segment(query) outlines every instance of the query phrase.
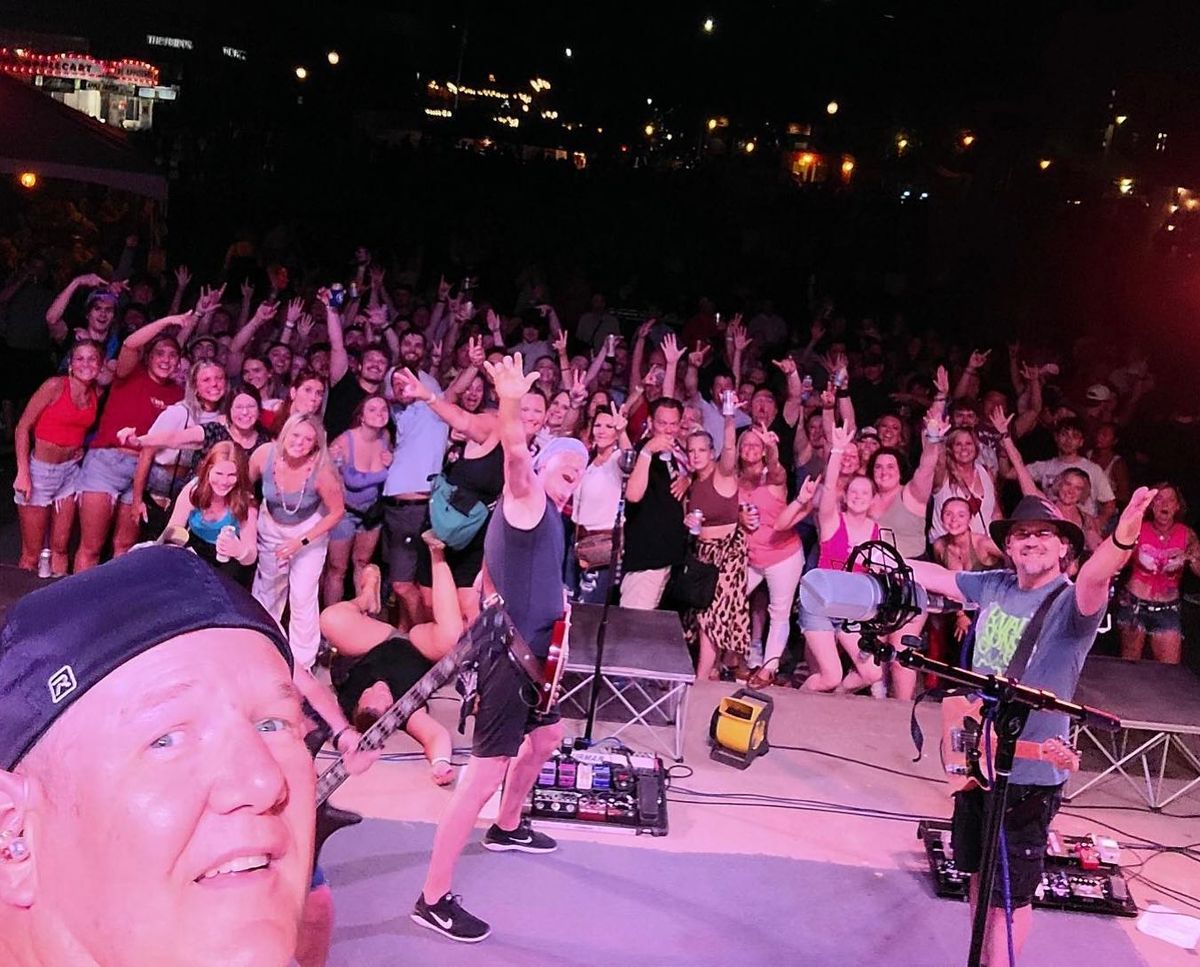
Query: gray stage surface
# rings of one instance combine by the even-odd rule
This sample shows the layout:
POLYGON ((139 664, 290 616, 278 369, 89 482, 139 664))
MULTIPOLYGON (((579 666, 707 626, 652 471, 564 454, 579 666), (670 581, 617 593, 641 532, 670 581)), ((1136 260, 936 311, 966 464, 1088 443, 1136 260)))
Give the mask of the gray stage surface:
POLYGON ((1085 664, 1075 696, 1077 702, 1098 707, 1116 714, 1126 723, 1138 723, 1143 728, 1161 728, 1169 731, 1200 730, 1200 678, 1184 665, 1166 665, 1152 661, 1133 662, 1111 657, 1091 656, 1085 664))

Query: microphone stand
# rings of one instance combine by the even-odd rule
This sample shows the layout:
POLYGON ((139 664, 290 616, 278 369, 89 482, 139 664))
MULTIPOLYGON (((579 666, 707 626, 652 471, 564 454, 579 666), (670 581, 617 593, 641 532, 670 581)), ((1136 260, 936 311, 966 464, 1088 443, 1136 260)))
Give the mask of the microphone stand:
POLYGON ((905 636, 906 649, 899 650, 880 640, 880 634, 889 633, 881 625, 878 629, 862 628, 859 647, 873 656, 877 662, 895 660, 905 667, 934 674, 943 679, 968 687, 996 705, 992 716, 997 743, 993 784, 985 815, 984 843, 978 882, 978 901, 974 913, 968 967, 980 967, 985 930, 999 856, 999 843, 1016 745, 1030 712, 1037 709, 1064 713, 1074 720, 1109 731, 1118 731, 1122 727, 1120 719, 1108 712, 1060 699, 1051 692, 1022 684, 1015 679, 969 671, 929 657, 912 646, 921 644, 919 638, 905 636))
POLYGON ((612 546, 609 565, 610 582, 608 592, 605 596, 596 636, 596 655, 591 686, 584 734, 581 738, 579 747, 586 748, 591 745, 598 700, 604 650, 606 641, 611 603, 614 590, 619 588, 623 558, 623 533, 627 485, 636 457, 636 451, 631 449, 617 451, 610 459, 617 459, 621 475, 620 493, 615 516, 612 546))

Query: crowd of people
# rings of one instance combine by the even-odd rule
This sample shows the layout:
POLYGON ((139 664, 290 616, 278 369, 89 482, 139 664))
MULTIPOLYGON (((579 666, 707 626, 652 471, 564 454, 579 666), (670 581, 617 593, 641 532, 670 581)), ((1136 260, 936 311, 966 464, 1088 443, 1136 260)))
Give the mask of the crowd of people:
MULTIPOLYGON (((180 541, 238 580, 287 628, 298 665, 312 666, 321 645, 320 609, 351 599, 407 629, 431 619, 434 570, 427 530, 441 546, 465 620, 476 614, 484 534, 506 479, 495 390, 485 368, 514 353, 534 380, 520 407, 526 445, 538 461, 574 445, 587 455, 577 493, 564 509, 564 580, 576 601, 678 609, 701 676, 912 697, 916 678, 900 667, 877 668, 838 622, 797 608, 799 578, 810 567, 845 567, 863 542, 885 538, 907 558, 934 560, 953 570, 983 570, 1004 558, 987 531, 1021 495, 1042 495, 1086 535, 1073 569, 1099 545, 1137 482, 1159 489, 1113 607, 1123 657, 1181 660, 1181 583, 1186 569, 1200 575, 1200 544, 1186 521, 1186 480, 1169 479, 1178 462, 1155 462, 1145 403, 1154 383, 1145 356, 1096 345, 975 347, 912 328, 905 319, 848 318, 826 299, 803 320, 785 319, 765 300, 730 316, 702 297, 691 316, 636 319, 612 311, 599 291, 578 318, 560 320, 547 280, 529 271, 512 306, 489 300, 474 277, 431 280, 428 291, 389 282, 385 268, 360 246, 343 277, 316 284, 279 261, 264 265, 257 284, 237 243, 228 251, 223 279, 197 288, 186 266, 156 277, 135 271, 132 254, 109 276, 81 274, 56 293, 46 286, 47 265, 33 258, 0 289, 10 364, 21 372, 7 394, 16 403, 14 496, 22 529, 20 565, 52 576, 84 571, 146 539, 180 541), (688 561, 716 573, 698 598, 688 561)), ((921 633, 951 656, 971 631, 970 612, 951 610, 918 618, 896 636, 921 633)))

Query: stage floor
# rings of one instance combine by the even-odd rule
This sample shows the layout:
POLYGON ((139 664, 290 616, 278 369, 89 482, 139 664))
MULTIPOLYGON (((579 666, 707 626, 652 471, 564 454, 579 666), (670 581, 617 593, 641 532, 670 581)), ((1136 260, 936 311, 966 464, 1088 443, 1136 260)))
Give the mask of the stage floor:
MULTIPOLYGON (((479 949, 451 943, 411 924, 406 914, 421 885, 431 832, 450 793, 432 786, 424 761, 385 761, 345 785, 334 800, 374 821, 340 833, 327 845, 324 865, 340 907, 332 967, 388 963, 439 964, 587 965, 620 962, 699 964, 734 963, 949 965, 966 962, 967 905, 935 897, 914 821, 883 813, 943 817, 951 810, 936 757, 939 709, 924 704, 919 714, 932 755, 913 765, 906 703, 774 689, 770 740, 815 751, 774 749, 743 772, 710 761, 706 741, 709 715, 732 685, 700 682, 691 694, 684 763, 695 772, 675 780, 670 797, 670 835, 660 839, 554 829, 562 848, 548 857, 490 853, 474 845, 464 856, 455 886, 468 908, 491 921, 495 934, 479 949), (695 793, 772 795, 810 802, 807 810, 703 802, 695 793), (878 811, 874 818, 819 811, 823 804, 852 805, 878 811)), ((1083 949, 1098 952, 1105 967, 1193 965, 1194 954, 1138 932, 1135 921, 1039 911, 1023 967, 1072 963, 1083 949)), ((1066 835, 1102 831, 1124 843, 1139 838, 1176 846, 1200 840, 1200 791, 1194 790, 1162 814, 1148 812, 1125 783, 1112 783, 1089 792, 1061 812, 1054 827, 1066 835)), ((1144 870, 1152 879, 1186 893, 1200 894, 1200 866, 1177 855, 1157 855, 1144 870)), ((1130 888, 1140 907, 1155 902, 1200 916, 1140 882, 1130 888)), ((434 713, 449 725, 457 703, 434 701, 434 713)), ((412 752, 416 745, 401 736, 388 751, 412 752)), ((1125 851, 1122 862, 1131 865, 1153 854, 1125 851)))

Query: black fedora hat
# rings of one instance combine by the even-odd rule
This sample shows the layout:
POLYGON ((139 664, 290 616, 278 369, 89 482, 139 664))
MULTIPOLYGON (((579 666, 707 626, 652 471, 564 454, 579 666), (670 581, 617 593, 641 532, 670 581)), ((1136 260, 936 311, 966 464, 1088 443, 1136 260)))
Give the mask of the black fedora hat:
POLYGON ((1085 545, 1083 531, 1079 526, 1066 519, 1050 501, 1041 496, 1024 496, 1018 504, 1011 517, 1007 519, 994 521, 989 526, 990 535, 999 548, 1004 549, 1006 539, 1012 527, 1017 523, 1044 522, 1053 524, 1062 538, 1071 545, 1073 556, 1077 558, 1081 556, 1085 545))

